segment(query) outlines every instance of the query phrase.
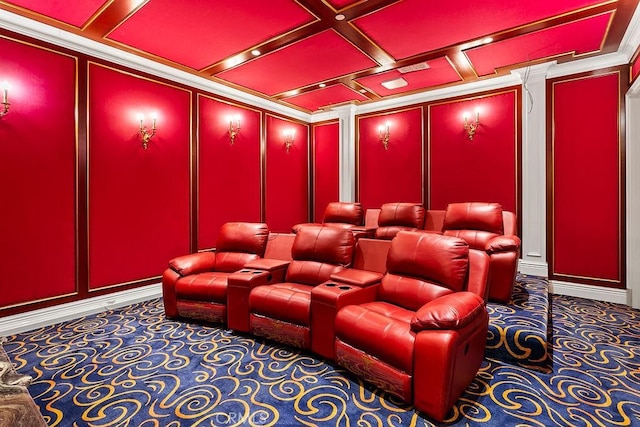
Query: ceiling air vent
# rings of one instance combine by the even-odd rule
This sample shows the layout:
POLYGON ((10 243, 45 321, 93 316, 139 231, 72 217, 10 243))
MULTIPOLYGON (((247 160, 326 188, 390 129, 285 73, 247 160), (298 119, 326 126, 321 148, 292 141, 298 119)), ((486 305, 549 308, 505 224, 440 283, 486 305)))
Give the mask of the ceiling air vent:
POLYGON ((400 77, 395 79, 382 82, 381 85, 387 89, 394 89, 403 87, 408 85, 407 81, 400 77))
POLYGON ((422 62, 422 63, 415 64, 399 68, 398 69, 399 72, 403 74, 418 71, 429 69, 430 67, 426 62, 422 62))

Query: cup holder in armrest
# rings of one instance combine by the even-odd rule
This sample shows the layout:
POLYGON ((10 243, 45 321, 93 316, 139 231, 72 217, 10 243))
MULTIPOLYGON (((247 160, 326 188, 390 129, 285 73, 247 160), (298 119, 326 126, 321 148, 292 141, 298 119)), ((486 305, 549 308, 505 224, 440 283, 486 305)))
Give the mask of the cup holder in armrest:
POLYGON ((349 290, 352 288, 349 286, 339 286, 338 289, 343 290, 349 290))
POLYGON ((248 273, 252 271, 252 270, 247 269, 243 269, 238 272, 243 273, 248 273))
POLYGON ((335 287, 338 285, 335 283, 326 283, 325 286, 330 287, 335 287))
POLYGON ((258 274, 262 273, 262 271, 252 271, 251 274, 258 274))

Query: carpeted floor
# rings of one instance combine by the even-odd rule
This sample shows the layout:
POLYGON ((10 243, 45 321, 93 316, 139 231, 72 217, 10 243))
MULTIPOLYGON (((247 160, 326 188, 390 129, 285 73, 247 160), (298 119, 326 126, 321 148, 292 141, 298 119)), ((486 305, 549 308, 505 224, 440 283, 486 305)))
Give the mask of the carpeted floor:
MULTIPOLYGON (((161 299, 147 302, 10 337, 4 347, 20 373, 30 375, 35 379, 29 389, 50 426, 230 426, 235 425, 406 426, 437 425, 413 409, 362 383, 342 370, 313 356, 216 327, 165 319, 161 299)), ((490 425, 509 426, 640 426, 640 311, 619 305, 554 295, 551 299, 549 373, 487 358, 476 378, 450 413, 445 425, 460 426, 490 425)))

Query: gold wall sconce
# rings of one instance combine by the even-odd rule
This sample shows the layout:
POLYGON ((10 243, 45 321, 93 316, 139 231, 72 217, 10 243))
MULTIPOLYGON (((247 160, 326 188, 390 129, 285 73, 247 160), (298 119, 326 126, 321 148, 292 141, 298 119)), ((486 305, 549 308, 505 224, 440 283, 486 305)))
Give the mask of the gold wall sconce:
POLYGON ((386 124, 378 126, 379 139, 383 146, 384 150, 388 150, 388 146, 390 138, 390 126, 389 122, 384 123, 386 124))
POLYGON ((475 120, 471 122, 469 120, 469 113, 467 112, 463 113, 464 124, 464 128, 467 133, 469 140, 473 140, 474 137, 480 123, 479 118, 479 110, 477 107, 475 110, 475 120))
POLYGON ((284 130, 284 143, 286 150, 288 154, 294 142, 295 136, 295 129, 291 128, 284 130))
POLYGON ((141 113, 138 117, 140 122, 139 133, 141 137, 142 141, 143 150, 147 150, 150 142, 152 138, 156 133, 157 128, 156 124, 157 118, 156 114, 152 114, 152 126, 150 130, 143 124, 144 118, 141 113))
POLYGON ((6 115, 9 111, 10 103, 8 100, 9 83, 5 80, 2 84, 2 93, 3 91, 2 103, 1 103, 3 107, 0 111, 0 117, 2 117, 6 115))
POLYGON ((232 115, 234 116, 229 116, 228 115, 227 120, 229 123, 229 128, 228 133, 229 135, 230 145, 234 145, 236 136, 237 136, 240 131, 240 115, 232 115))

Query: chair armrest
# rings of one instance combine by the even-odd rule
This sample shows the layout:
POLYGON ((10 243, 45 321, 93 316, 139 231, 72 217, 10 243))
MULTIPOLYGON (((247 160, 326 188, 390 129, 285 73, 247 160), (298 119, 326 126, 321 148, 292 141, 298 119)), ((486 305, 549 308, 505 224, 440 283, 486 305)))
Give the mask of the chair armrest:
POLYGON ((183 276, 214 270, 215 266, 216 255, 215 252, 200 252, 177 257, 169 261, 169 267, 177 273, 183 276))
POLYGON ((488 241, 485 247, 485 251, 489 253, 510 252, 518 251, 520 247, 521 243, 520 238, 514 235, 503 235, 501 236, 497 236, 493 238, 488 241))
POLYGON ((244 268, 260 270, 266 271, 270 271, 270 272, 281 269, 286 269, 291 261, 264 258, 260 258, 249 262, 245 264, 244 268))
POLYGON ((256 287, 269 285, 283 281, 286 271, 286 265, 280 269, 271 271, 247 268, 244 268, 230 275, 227 280, 227 324, 228 328, 241 332, 250 332, 249 309, 249 299, 250 291, 256 287))
POLYGON ((417 332, 424 330, 458 330, 463 328, 481 316, 486 310, 485 304, 481 297, 471 292, 455 292, 435 299, 426 304, 419 309, 414 316, 411 322, 411 327, 412 331, 417 332))
POLYGON ((347 268, 331 275, 331 280, 349 285, 360 287, 365 287, 380 282, 383 275, 380 273, 357 269, 347 268))

